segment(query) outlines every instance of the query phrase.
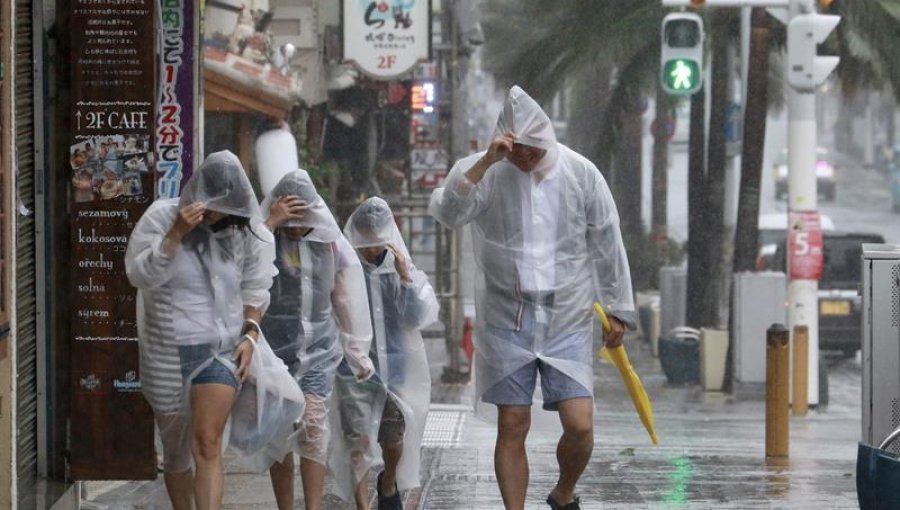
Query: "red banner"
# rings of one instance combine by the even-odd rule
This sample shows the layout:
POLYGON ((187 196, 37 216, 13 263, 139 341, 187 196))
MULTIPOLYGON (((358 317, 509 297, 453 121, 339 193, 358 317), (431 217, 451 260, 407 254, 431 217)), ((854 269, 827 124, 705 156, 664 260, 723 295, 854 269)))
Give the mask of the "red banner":
POLYGON ((789 277, 793 280, 820 280, 823 270, 823 238, 820 217, 818 211, 802 211, 800 212, 791 212, 790 216, 788 236, 788 257, 789 277))

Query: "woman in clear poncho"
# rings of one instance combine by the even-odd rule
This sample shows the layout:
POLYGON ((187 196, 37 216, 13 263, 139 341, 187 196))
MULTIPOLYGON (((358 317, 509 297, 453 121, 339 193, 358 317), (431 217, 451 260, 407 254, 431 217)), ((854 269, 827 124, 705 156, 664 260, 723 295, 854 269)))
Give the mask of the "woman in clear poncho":
MULTIPOLYGON (((263 330, 276 355, 286 363, 307 400, 300 430, 288 441, 301 458, 301 473, 306 509, 319 509, 323 496, 328 444, 327 402, 332 392, 336 368, 343 358, 348 360, 354 378, 365 379, 374 372, 368 355, 372 332, 361 265, 305 170, 298 170, 283 177, 263 202, 262 209, 268 214, 267 225, 274 233, 278 274, 271 289, 272 303, 262 323, 263 330)), ((270 473, 279 509, 293 508, 293 452, 271 467, 270 473)))
POLYGON ((544 409, 559 411, 564 430, 560 445, 560 480, 548 499, 554 508, 565 508, 574 498, 574 486, 589 458, 592 443, 593 379, 592 375, 593 301, 599 301, 609 312, 614 325, 613 332, 604 336, 609 346, 620 342, 624 325, 635 325, 629 266, 621 236, 615 202, 603 177, 590 161, 556 141, 551 120, 520 87, 510 89, 488 151, 463 158, 453 166, 443 186, 433 191, 429 211, 442 224, 453 229, 470 223, 476 262, 476 342, 475 371, 477 401, 498 406, 497 476, 504 499, 510 509, 523 507, 528 476, 524 443, 530 424, 530 408, 539 372, 544 409))
MULTIPOLYGON (((259 321, 269 303, 269 288, 275 273, 272 235, 264 228, 254 193, 238 159, 227 150, 210 155, 190 178, 180 199, 156 200, 138 222, 130 238, 126 254, 126 272, 131 283, 138 288, 138 326, 140 339, 142 391, 153 409, 163 445, 165 482, 175 510, 218 508, 221 504, 224 480, 222 462, 223 434, 242 384, 250 376, 263 398, 279 393, 265 379, 266 371, 277 378, 279 367, 286 376, 286 367, 271 364, 274 357, 255 352, 268 352, 260 335, 259 321)), ((256 435, 262 422, 256 420, 263 408, 247 391, 254 413, 231 429, 256 435)), ((299 416, 303 395, 293 394, 293 411, 299 416)), ((269 400, 266 407, 282 407, 284 400, 269 400)), ((235 438, 246 445, 253 441, 245 434, 235 438)), ((285 422, 293 419, 286 410, 285 422)))
POLYGON ((384 466, 376 481, 379 510, 402 509, 399 491, 419 486, 419 455, 430 398, 431 379, 420 328, 437 321, 438 302, 426 275, 414 266, 387 203, 382 198, 372 197, 363 202, 349 218, 344 230, 345 236, 358 253, 365 273, 375 337, 369 355, 375 364, 375 376, 365 383, 353 381, 345 364, 339 367, 335 393, 337 405, 332 411, 332 422, 342 430, 335 437, 328 464, 339 481, 339 495, 348 500, 354 494, 358 510, 368 509, 368 482, 370 468, 377 462, 379 445, 384 466))

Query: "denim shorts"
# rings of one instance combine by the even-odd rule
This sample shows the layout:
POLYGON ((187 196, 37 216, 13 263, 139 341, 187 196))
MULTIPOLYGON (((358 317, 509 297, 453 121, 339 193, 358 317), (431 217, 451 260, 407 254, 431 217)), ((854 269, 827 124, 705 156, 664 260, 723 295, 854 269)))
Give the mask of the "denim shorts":
POLYGON ((298 355, 299 349, 294 345, 273 347, 273 350, 277 357, 284 362, 292 376, 297 379, 299 373, 299 385, 303 394, 314 394, 327 399, 333 391, 334 375, 334 370, 322 370, 314 367, 300 374, 301 364, 298 355))
MULTIPOLYGON (((510 405, 529 406, 533 403, 532 398, 536 387, 537 375, 540 373, 544 410, 557 411, 559 402, 570 399, 584 397, 592 397, 592 392, 574 379, 540 359, 534 359, 513 372, 488 389, 481 398, 484 402, 497 405, 510 405)), ((520 331, 504 330, 488 326, 494 336, 530 350, 536 335, 546 333, 546 325, 538 324, 535 319, 534 307, 526 304, 522 316, 522 326, 520 331)), ((574 339, 579 337, 582 333, 574 333, 570 336, 574 339)))
MULTIPOLYGON (((234 368, 228 366, 217 357, 190 380, 190 384, 222 384, 238 389, 240 385, 234 372, 234 368)), ((195 370, 212 356, 212 350, 208 344, 179 346, 179 353, 181 361, 181 369, 183 378, 186 382, 195 370)), ((231 358, 231 350, 219 354, 231 358)))

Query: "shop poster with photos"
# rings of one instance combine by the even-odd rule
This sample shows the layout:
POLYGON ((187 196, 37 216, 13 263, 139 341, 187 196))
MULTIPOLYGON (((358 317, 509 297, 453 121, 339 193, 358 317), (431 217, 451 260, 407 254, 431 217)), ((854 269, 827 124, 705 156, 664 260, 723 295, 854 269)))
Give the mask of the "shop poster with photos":
POLYGON ((144 195, 142 176, 154 167, 154 156, 150 146, 149 136, 145 134, 133 134, 125 135, 117 134, 88 138, 70 146, 69 159, 73 173, 72 182, 75 202, 83 203, 98 200, 111 200, 120 197, 132 197, 144 195))

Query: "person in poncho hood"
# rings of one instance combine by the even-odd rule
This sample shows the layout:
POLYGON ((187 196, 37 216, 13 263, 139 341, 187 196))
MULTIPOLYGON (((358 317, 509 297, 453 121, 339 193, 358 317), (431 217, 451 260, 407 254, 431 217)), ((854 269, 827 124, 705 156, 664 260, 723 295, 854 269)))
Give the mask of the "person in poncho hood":
MULTIPOLYGON (((276 428, 297 418, 302 409, 302 393, 292 399, 296 417, 284 412, 258 422, 255 412, 247 421, 236 420, 231 412, 236 405, 236 396, 255 404, 249 385, 275 396, 282 393, 268 383, 258 363, 268 350, 258 324, 270 301, 269 289, 276 272, 273 237, 264 226, 254 192, 237 156, 225 150, 209 155, 189 180, 180 198, 158 200, 152 204, 139 220, 130 237, 125 256, 126 273, 130 283, 138 289, 137 306, 142 391, 153 410, 162 443, 165 485, 175 510, 220 508, 222 500, 224 479, 222 450, 225 443, 240 443, 244 454, 254 454, 262 445, 252 443, 261 429, 276 428), (230 439, 223 437, 229 419, 232 425, 230 439)), ((277 400, 276 407, 285 405, 284 399, 277 400)))
POLYGON ((260 206, 267 215, 266 225, 274 233, 276 254, 275 263, 279 271, 271 290, 271 305, 262 323, 262 328, 274 352, 288 367, 305 398, 306 405, 299 430, 286 441, 293 452, 284 454, 271 466, 270 473, 278 507, 283 510, 294 507, 294 452, 300 456, 300 470, 306 509, 313 510, 321 509, 329 445, 328 408, 338 365, 345 359, 351 379, 363 381, 374 375, 374 366, 368 355, 372 338, 372 329, 363 270, 354 250, 343 235, 333 216, 305 170, 296 170, 285 175, 273 188, 260 206))
POLYGON ((592 373, 593 301, 600 301, 609 312, 612 328, 603 338, 608 346, 620 345, 625 328, 634 328, 635 320, 629 265, 622 240, 616 206, 604 177, 590 161, 557 141, 550 120, 537 103, 516 85, 510 90, 487 151, 458 160, 443 185, 432 193, 428 212, 449 229, 471 224, 476 265, 476 350, 475 354, 476 406, 493 403, 498 409, 495 469, 504 504, 511 509, 523 509, 528 483, 528 467, 524 442, 531 424, 531 407, 538 374, 540 374, 543 409, 558 412, 564 431, 558 445, 559 479, 546 500, 551 508, 571 510, 581 508, 574 488, 589 459, 593 445, 593 380, 592 373))
POLYGON ((363 202, 348 219, 344 234, 358 254, 365 273, 375 339, 368 354, 375 364, 376 375, 367 383, 360 383, 352 378, 347 366, 343 365, 338 370, 332 419, 336 433, 329 459, 329 466, 337 481, 338 495, 347 500, 355 498, 357 510, 367 510, 369 506, 368 483, 371 467, 383 460, 384 469, 376 476, 377 510, 402 510, 401 491, 419 486, 421 445, 431 392, 430 372, 420 329, 436 321, 439 308, 437 299, 425 273, 415 267, 388 204, 382 198, 372 197, 363 202))

